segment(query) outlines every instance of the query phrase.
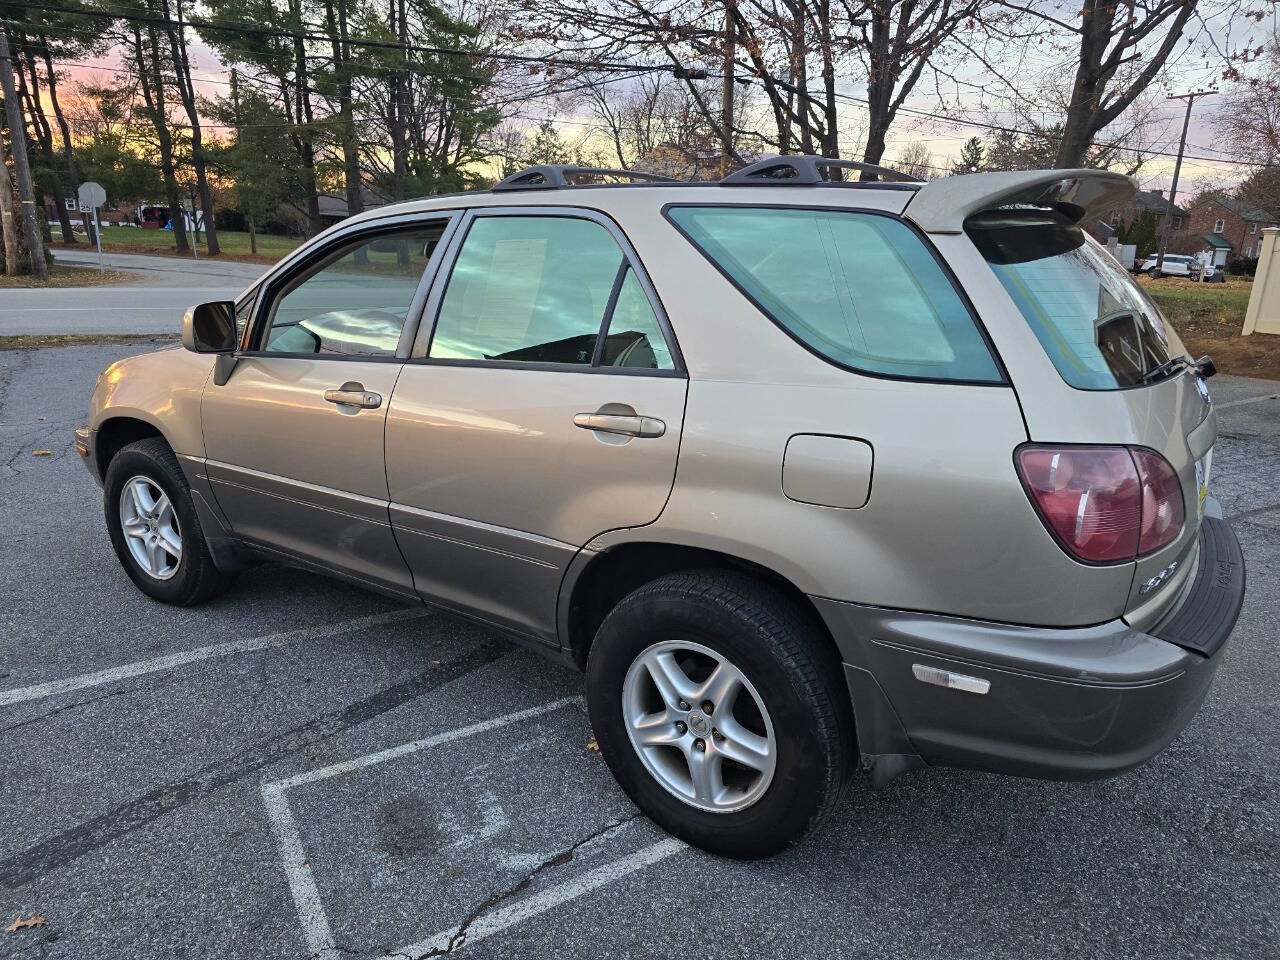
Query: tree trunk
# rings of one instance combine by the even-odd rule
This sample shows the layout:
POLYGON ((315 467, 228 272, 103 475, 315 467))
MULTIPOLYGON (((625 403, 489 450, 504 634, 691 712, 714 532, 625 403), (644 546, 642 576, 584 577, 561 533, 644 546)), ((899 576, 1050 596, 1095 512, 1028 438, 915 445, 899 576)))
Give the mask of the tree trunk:
MULTIPOLYGON (((65 166, 69 173, 72 185, 77 189, 83 181, 83 175, 72 148, 70 129, 58 95, 56 73, 46 36, 41 34, 40 38, 43 49, 43 56, 49 98, 59 130, 65 166)), ((81 220, 86 232, 88 243, 93 246, 97 241, 93 215, 81 213, 81 220)))
MULTIPOLYGON (((191 77, 191 73, 185 38, 185 25, 182 12, 182 0, 175 0, 176 12, 176 22, 170 20, 168 1, 164 0, 163 9, 180 99, 189 121, 191 133, 192 162, 196 178, 196 188, 204 224, 208 256, 217 256, 220 252, 216 231, 212 195, 208 182, 198 105, 191 77)), ((197 230, 196 243, 200 239, 197 230)))
MULTIPOLYGON (((53 197, 62 236, 62 243, 73 244, 77 243, 65 201, 68 196, 68 186, 66 177, 53 146, 52 133, 41 100, 39 79, 34 54, 28 49, 26 56, 29 82, 19 66, 18 72, 19 96, 27 103, 27 112, 32 120, 32 131, 50 170, 49 190, 53 197)), ((41 217, 45 239, 52 240, 47 228, 47 217, 41 217)), ((74 197, 74 184, 69 193, 74 197)))
POLYGON ((256 234, 255 223, 253 215, 251 213, 246 216, 250 242, 250 251, 251 255, 257 255, 256 234))
POLYGON ((0 28, 0 93, 3 93, 11 138, 14 168, 19 190, 23 231, 26 237, 31 274, 41 279, 48 278, 48 266, 45 260, 44 248, 37 221, 37 208, 26 147, 25 124, 14 81, 14 73, 17 65, 11 56, 6 32, 0 28))
POLYGON ((20 254, 17 225, 14 210, 14 188, 9 172, 9 164, 3 138, 0 136, 0 239, 2 239, 5 258, 5 271, 8 276, 17 276, 19 272, 20 254))
POLYGON ((149 118, 156 133, 170 222, 174 235, 176 252, 180 254, 189 252, 180 193, 174 169, 172 141, 165 112, 163 77, 156 33, 153 26, 148 28, 150 64, 145 55, 139 27, 134 26, 134 44, 140 84, 149 118))
POLYGON ((339 115, 342 144, 346 202, 349 217, 363 211, 362 185, 358 143, 353 114, 350 62, 345 5, 342 0, 327 0, 325 5, 335 73, 338 78, 339 115))
POLYGON ((305 44, 301 32, 301 7, 298 0, 290 0, 290 12, 299 25, 299 32, 293 37, 296 81, 296 123, 308 127, 305 136, 294 136, 303 169, 303 177, 307 192, 306 200, 309 236, 316 236, 323 228, 319 208, 315 167, 315 151, 311 139, 310 125, 313 119, 310 96, 305 44))

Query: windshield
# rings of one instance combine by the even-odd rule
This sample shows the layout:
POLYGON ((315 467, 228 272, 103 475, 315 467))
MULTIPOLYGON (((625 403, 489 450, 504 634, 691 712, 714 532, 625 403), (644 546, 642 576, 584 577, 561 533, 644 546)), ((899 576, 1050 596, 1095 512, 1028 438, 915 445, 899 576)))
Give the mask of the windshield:
POLYGON ((1180 343, 1140 286, 1106 251, 1063 216, 1048 211, 992 211, 970 218, 965 229, 1021 312, 1066 383, 1087 390, 1112 390, 1141 385, 1144 375, 1183 351, 1180 343))

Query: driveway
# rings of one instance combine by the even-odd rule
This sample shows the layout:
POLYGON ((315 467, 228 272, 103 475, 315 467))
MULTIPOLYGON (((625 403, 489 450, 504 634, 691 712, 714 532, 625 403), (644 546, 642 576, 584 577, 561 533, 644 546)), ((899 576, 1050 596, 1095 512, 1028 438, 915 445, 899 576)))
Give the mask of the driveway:
POLYGON ((1280 659, 1274 654, 1280 611, 1280 383, 1217 377, 1211 383, 1222 419, 1212 482, 1250 563, 1246 606, 1207 701, 1186 732, 1152 762, 1119 778, 1089 783, 1049 783, 945 769, 912 772, 876 793, 858 776, 833 820, 801 846, 768 862, 742 863, 713 858, 670 839, 637 813, 591 747, 580 676, 473 626, 297 570, 268 564, 242 574, 229 592, 206 606, 182 610, 147 601, 120 571, 102 523, 101 495, 70 446, 98 370, 137 346, 80 346, 0 353, 0 808, 0 951, 4 957, 261 960, 456 956, 545 960, 889 957, 950 958, 1274 958, 1280 938, 1280 659), (13 921, 37 917, 42 924, 2 933, 13 921))
MULTIPOLYGON (((134 274, 135 281, 116 285, 43 289, 6 289, 0 297, 0 335, 39 334, 178 334, 183 311, 195 302, 234 298, 267 269, 263 265, 111 253, 103 255, 105 266, 134 274)), ((97 267, 96 252, 54 250, 57 264, 97 267)))

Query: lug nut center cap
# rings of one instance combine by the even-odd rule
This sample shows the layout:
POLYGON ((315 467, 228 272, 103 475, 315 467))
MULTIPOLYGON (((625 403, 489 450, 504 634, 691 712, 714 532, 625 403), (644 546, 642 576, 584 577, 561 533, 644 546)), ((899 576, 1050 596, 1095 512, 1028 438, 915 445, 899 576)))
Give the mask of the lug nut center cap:
POLYGON ((690 731, 697 737, 704 738, 710 734, 712 728, 710 720, 704 714, 699 711, 689 713, 687 724, 690 731))

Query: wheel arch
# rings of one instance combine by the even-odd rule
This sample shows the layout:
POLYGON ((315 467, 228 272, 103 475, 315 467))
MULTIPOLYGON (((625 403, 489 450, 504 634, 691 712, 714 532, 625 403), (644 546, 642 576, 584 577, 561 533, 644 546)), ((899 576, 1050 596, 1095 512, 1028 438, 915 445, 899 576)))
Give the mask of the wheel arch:
POLYGON ((118 451, 129 444, 148 438, 155 437, 162 439, 173 449, 173 445, 155 423, 136 415, 122 413, 105 417, 98 425, 94 436, 93 445, 94 463, 99 479, 105 478, 107 468, 118 451))
POLYGON ((647 540, 618 543, 598 552, 584 550, 577 555, 566 573, 561 589, 557 613, 557 626, 563 648, 568 658, 581 669, 585 669, 587 657, 597 629, 612 608, 628 594, 643 584, 670 573, 695 569, 731 569, 745 573, 771 585, 790 599, 827 639, 838 658, 839 649, 827 625, 810 598, 789 579, 762 564, 725 552, 666 541, 647 540))

